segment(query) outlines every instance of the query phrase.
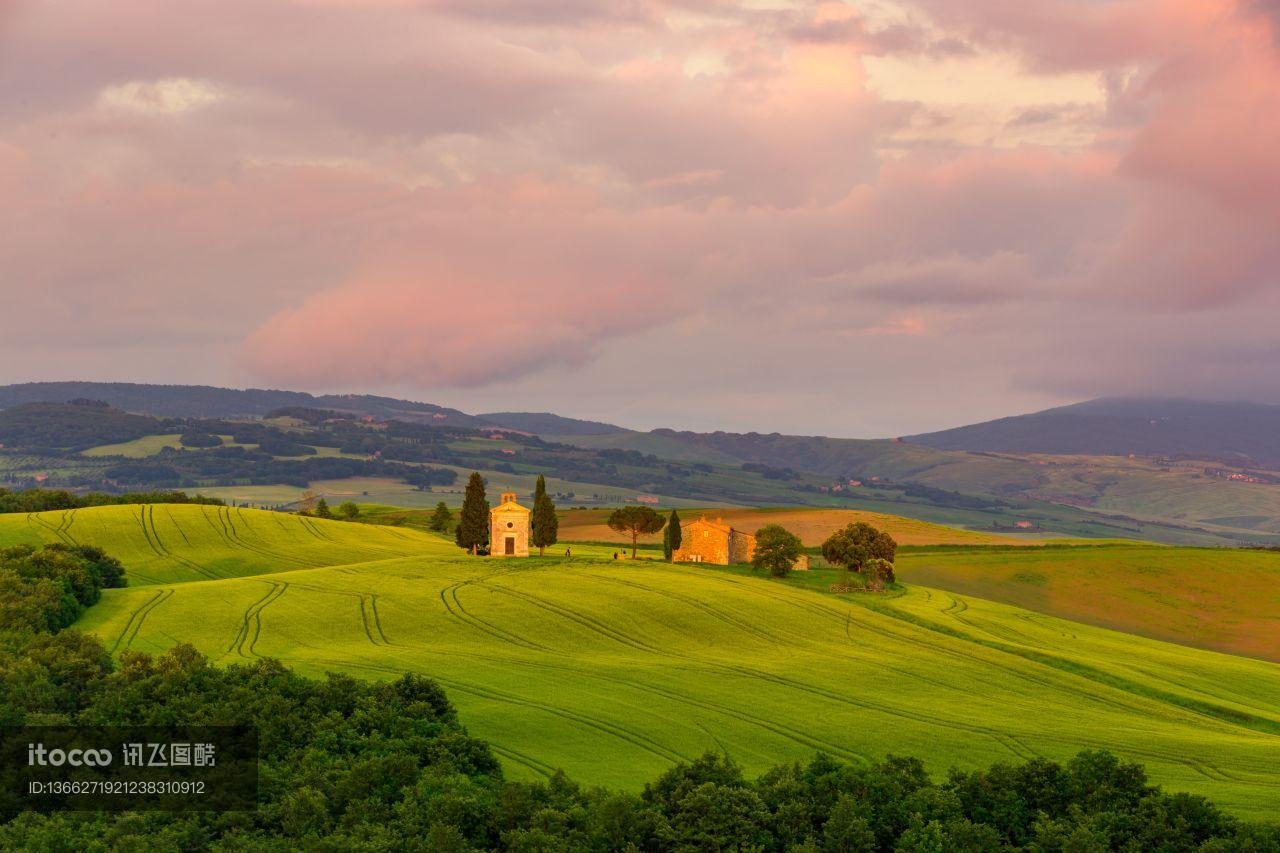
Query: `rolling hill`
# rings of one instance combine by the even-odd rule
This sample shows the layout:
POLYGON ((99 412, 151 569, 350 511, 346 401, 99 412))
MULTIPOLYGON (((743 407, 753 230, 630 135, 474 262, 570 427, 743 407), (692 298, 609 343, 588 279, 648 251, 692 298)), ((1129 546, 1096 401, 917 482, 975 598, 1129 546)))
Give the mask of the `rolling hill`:
POLYGON ((482 413, 478 417, 491 424, 532 434, 545 435, 577 436, 614 434, 631 432, 625 428, 607 423, 565 417, 551 413, 509 412, 482 413))
POLYGON ((1253 404, 1141 398, 1104 398, 1078 404, 905 438, 912 444, 943 450, 996 451, 1026 453, 1106 455, 1183 456, 1251 462, 1280 468, 1280 406, 1253 404))
POLYGON ((259 389, 232 389, 210 386, 88 382, 34 382, 0 386, 0 410, 30 403, 62 403, 78 399, 102 401, 128 412, 151 414, 162 417, 213 418, 261 417, 277 409, 290 408, 325 409, 375 417, 462 427, 482 427, 488 425, 483 420, 456 410, 431 404, 365 394, 315 395, 303 392, 259 389))
POLYGON ((1080 546, 1046 543, 1042 548, 907 548, 898 556, 898 576, 903 581, 989 599, 1072 620, 1192 646, 1280 662, 1280 552, 1231 549, 1174 548, 1137 543, 1080 546))
POLYGON ((128 545, 122 554, 136 586, 107 592, 76 626, 99 635, 114 650, 158 651, 186 639, 221 662, 275 656, 305 672, 340 671, 380 680, 410 669, 438 678, 458 704, 472 732, 492 742, 512 775, 536 778, 560 766, 586 782, 635 786, 661 769, 710 748, 725 751, 751 771, 821 751, 861 763, 891 752, 919 755, 933 767, 972 767, 1040 754, 1063 759, 1082 747, 1103 746, 1144 762, 1157 782, 1212 796, 1243 815, 1268 814, 1280 770, 1280 666, 1144 639, 921 585, 894 597, 835 597, 802 586, 822 580, 819 571, 795 583, 770 581, 743 571, 612 561, 585 547, 572 559, 486 560, 462 556, 446 541, 334 522, 313 522, 321 535, 353 537, 315 568, 292 567, 280 560, 281 536, 305 537, 303 520, 280 518, 299 527, 288 535, 255 513, 240 514, 235 537, 202 514, 184 513, 148 528, 149 507, 143 520, 126 512, 102 514, 16 516, 4 526, 4 541, 73 537, 76 541, 128 545), (223 579, 205 579, 188 564, 206 566, 237 552, 223 579), (168 556, 150 547, 158 527, 168 556))
POLYGON ((127 566, 129 587, 234 577, 345 563, 359 563, 425 553, 452 551, 440 538, 413 531, 315 519, 268 511, 202 505, 160 504, 100 507, 30 514, 0 514, 0 547, 24 544, 62 543, 100 546, 127 566))

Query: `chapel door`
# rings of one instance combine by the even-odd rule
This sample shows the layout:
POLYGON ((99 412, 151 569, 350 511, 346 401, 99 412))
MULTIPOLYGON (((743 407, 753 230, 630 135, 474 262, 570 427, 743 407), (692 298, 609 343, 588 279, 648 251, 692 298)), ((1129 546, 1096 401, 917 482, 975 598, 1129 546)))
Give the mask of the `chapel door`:
POLYGON ((509 536, 505 538, 505 555, 510 556, 515 556, 515 538, 509 536))

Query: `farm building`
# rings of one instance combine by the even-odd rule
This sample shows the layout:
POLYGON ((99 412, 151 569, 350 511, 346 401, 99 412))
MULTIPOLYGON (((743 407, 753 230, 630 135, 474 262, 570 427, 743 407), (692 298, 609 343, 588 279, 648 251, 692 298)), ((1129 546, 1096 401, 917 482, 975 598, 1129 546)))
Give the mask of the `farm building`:
POLYGON ((531 511, 516 502, 515 492, 502 492, 499 505, 490 510, 490 555, 504 557, 529 557, 530 521, 531 511))
POLYGON ((683 526, 681 548, 674 553, 674 560, 678 562, 704 562, 725 565, 751 561, 755 548, 755 537, 725 524, 721 518, 714 522, 702 517, 683 526))
MULTIPOLYGON (((722 565, 750 562, 754 556, 756 541, 754 536, 724 523, 721 518, 713 522, 702 517, 683 526, 681 546, 673 555, 675 562, 702 562, 722 565)), ((792 566, 792 570, 808 570, 810 566, 808 555, 802 554, 792 566)))

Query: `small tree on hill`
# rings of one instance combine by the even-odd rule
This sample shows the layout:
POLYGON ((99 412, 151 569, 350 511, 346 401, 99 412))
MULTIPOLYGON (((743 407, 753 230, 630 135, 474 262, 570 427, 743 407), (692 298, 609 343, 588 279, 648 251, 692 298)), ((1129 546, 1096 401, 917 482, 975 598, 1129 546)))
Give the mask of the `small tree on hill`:
POLYGON ((321 496, 316 503, 314 511, 314 515, 319 518, 326 519, 330 519, 334 518, 334 514, 330 508, 326 499, 321 496))
POLYGON ((877 591, 894 582, 895 578, 893 563, 881 558, 872 558, 865 563, 862 570, 862 574, 867 588, 871 590, 877 591))
POLYGON ((433 531, 440 532, 447 532, 451 525, 453 520, 452 514, 445 502, 440 501, 436 506, 434 511, 428 522, 428 528, 433 531))
POLYGON ((662 516, 649 507, 641 506, 625 506, 613 511, 607 521, 609 527, 617 532, 630 535, 632 542, 632 559, 636 557, 639 535, 656 533, 662 530, 666 523, 662 516))
POLYGON ((667 521, 664 531, 664 556, 669 562, 673 561, 674 553, 680 549, 682 542, 682 531, 680 519, 676 510, 672 509, 667 521))
POLYGON ((773 577, 784 577, 803 553, 803 546, 800 539, 780 525, 770 524, 759 529, 755 534, 756 544, 752 561, 752 567, 768 569, 773 577))
POLYGON ((455 539, 458 545, 475 555, 481 547, 487 546, 489 542, 489 516, 490 506, 486 496, 484 480, 478 472, 473 472, 470 476, 465 492, 458 525, 455 532, 455 539))
POLYGON ((841 568, 841 586, 847 586, 847 571, 861 572, 869 560, 877 559, 892 564, 896 553, 896 541, 886 533, 863 522, 855 522, 832 534, 822 545, 822 555, 826 561, 841 568))
POLYGON ((339 505, 338 510, 339 515, 348 520, 355 520, 360 514, 360 510, 358 505, 351 501, 346 501, 339 505))
POLYGON ((553 545, 558 541, 558 519, 555 506, 547 494, 544 476, 539 475, 537 479, 531 521, 532 544, 538 547, 540 556, 545 555, 545 547, 553 545))

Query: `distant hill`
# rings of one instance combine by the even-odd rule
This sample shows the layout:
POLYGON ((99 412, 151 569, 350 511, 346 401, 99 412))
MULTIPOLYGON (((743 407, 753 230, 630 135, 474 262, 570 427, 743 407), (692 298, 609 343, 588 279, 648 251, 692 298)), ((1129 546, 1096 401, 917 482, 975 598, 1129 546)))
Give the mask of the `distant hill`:
POLYGON ((1106 398, 937 432, 907 437, 905 441, 925 447, 946 450, 1087 455, 1192 456, 1241 461, 1250 460, 1264 466, 1280 466, 1280 406, 1143 398, 1106 398))
POLYGON ((126 442, 166 429, 166 422, 147 416, 128 413, 101 403, 84 400, 72 404, 35 402, 18 405, 0 411, 0 447, 42 448, 57 451, 79 451, 99 445, 126 442))
POLYGON ((274 410, 293 407, 324 409, 389 419, 449 426, 481 428, 488 425, 484 420, 457 410, 428 404, 372 395, 314 395, 304 392, 255 389, 232 389, 194 385, 157 385, 125 383, 70 382, 43 382, 0 386, 0 410, 31 403, 62 403, 77 399, 101 400, 125 411, 168 417, 220 418, 261 417, 274 410))
POLYGON ((564 417, 551 413, 511 412, 482 413, 478 417, 489 423, 507 428, 540 435, 575 436, 624 434, 632 431, 625 428, 608 423, 564 417))

